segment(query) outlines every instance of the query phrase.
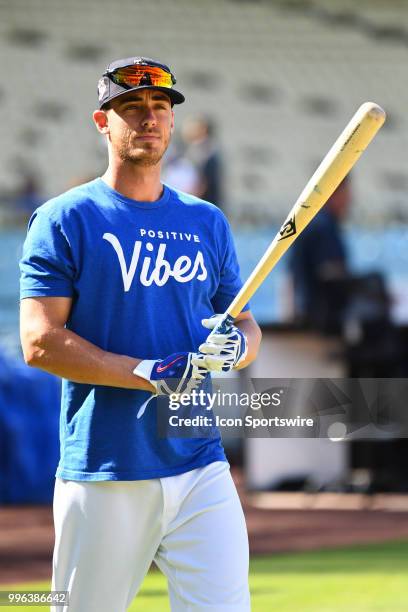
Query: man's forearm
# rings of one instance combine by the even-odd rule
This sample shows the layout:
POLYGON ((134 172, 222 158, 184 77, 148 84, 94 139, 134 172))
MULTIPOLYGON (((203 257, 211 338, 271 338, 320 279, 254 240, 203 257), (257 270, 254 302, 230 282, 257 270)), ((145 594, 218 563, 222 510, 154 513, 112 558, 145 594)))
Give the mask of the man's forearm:
POLYGON ((154 391, 154 387, 147 381, 133 374, 133 369, 140 363, 140 359, 105 351, 66 328, 54 328, 46 331, 30 342, 28 349, 24 351, 26 363, 31 366, 36 367, 71 381, 86 384, 110 386, 114 387, 154 391))
POLYGON ((246 367, 253 361, 254 361, 258 353, 259 348, 262 337, 262 334, 260 329, 256 322, 252 319, 244 319, 233 323, 246 335, 248 343, 248 351, 245 360, 240 363, 236 369, 238 370, 246 367))

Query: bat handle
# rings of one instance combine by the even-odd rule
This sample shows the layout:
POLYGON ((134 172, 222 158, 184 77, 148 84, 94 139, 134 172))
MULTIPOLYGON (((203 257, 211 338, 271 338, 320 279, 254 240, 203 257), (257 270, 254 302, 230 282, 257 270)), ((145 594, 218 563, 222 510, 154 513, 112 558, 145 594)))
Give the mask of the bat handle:
POLYGON ((209 336, 225 334, 229 333, 231 327, 234 323, 234 319, 227 311, 223 316, 219 323, 217 325, 211 332, 209 336))

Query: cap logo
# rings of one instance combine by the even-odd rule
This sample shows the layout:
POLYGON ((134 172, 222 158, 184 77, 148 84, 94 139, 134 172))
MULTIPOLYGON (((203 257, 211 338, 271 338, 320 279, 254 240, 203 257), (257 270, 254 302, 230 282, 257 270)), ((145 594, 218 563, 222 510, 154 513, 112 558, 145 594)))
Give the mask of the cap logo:
POLYGON ((107 91, 108 87, 108 81, 107 77, 103 77, 99 80, 98 85, 98 93, 99 99, 102 99, 105 95, 107 91))

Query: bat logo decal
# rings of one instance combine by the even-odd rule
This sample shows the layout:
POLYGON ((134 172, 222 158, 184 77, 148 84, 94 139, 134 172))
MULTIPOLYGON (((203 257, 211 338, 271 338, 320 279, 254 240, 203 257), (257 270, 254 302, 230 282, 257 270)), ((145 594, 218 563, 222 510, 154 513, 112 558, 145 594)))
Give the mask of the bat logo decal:
POLYGON ((293 217, 289 218, 284 224, 279 232, 280 236, 279 241, 290 237, 296 234, 295 214, 293 217))

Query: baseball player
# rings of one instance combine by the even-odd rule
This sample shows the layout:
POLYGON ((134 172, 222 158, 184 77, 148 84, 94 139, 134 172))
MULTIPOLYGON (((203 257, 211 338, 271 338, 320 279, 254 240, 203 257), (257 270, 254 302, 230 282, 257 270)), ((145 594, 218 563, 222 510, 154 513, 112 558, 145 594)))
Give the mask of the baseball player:
POLYGON ((261 333, 248 308, 214 342, 208 334, 242 285, 229 225, 217 207, 160 183, 161 159, 168 146, 174 124, 173 105, 184 102, 184 96, 174 88, 175 79, 168 66, 141 56, 111 62, 98 84, 99 108, 93 115, 94 124, 108 145, 109 165, 104 175, 50 200, 35 211, 31 219, 21 261, 21 339, 26 362, 63 378, 60 426, 61 450, 54 496, 55 545, 52 589, 69 591, 69 612, 122 612, 128 608, 153 560, 167 577, 172 611, 249 611, 248 544, 243 513, 218 433, 207 437, 159 438, 157 434, 157 405, 172 392, 188 393, 206 383, 210 371, 245 367, 256 357, 261 333))

